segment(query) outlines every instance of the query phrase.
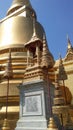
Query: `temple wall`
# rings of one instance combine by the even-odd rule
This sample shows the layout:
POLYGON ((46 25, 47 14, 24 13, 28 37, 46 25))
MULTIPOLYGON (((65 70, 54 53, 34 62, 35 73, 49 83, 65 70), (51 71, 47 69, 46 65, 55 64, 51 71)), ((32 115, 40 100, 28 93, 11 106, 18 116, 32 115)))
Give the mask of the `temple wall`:
POLYGON ((65 81, 65 84, 69 89, 72 95, 71 105, 72 103, 73 105, 73 73, 69 74, 68 75, 68 80, 65 81))

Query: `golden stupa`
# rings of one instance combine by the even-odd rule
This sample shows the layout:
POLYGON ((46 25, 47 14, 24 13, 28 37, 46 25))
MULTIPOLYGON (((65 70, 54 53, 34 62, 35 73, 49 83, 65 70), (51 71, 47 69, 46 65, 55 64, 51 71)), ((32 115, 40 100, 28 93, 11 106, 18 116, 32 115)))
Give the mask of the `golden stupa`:
MULTIPOLYGON (((37 20, 36 14, 34 10, 31 5, 29 0, 13 0, 11 7, 8 9, 6 17, 0 21, 0 127, 2 127, 3 121, 5 118, 6 102, 7 84, 7 80, 4 79, 3 76, 5 72, 6 65, 9 57, 9 49, 11 50, 11 54, 12 72, 13 72, 12 79, 10 79, 9 84, 9 89, 8 106, 8 118, 10 126, 10 129, 12 130, 15 128, 17 120, 18 120, 19 116, 19 91, 17 87, 23 81, 25 69, 27 65, 27 49, 25 46, 30 43, 32 38, 34 34, 34 30, 36 31, 37 38, 38 38, 40 42, 43 42, 43 34, 45 33, 43 28, 42 26, 37 20), (34 21, 35 23, 35 29, 34 29, 34 21)), ((53 57, 49 50, 49 57, 52 64, 53 67, 54 61, 53 57)), ((29 62, 34 58, 31 52, 28 53, 30 53, 29 58, 29 62)), ((34 47, 34 41, 37 39, 35 39, 32 42, 34 47)), ((45 38, 45 42, 47 42, 46 37, 45 38)), ((42 47, 40 51, 42 51, 42 47)))

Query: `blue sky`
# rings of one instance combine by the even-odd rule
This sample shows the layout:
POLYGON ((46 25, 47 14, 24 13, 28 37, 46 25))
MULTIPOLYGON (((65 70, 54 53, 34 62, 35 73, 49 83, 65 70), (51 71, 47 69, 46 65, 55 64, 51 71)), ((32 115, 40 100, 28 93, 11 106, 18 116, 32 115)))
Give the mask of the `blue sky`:
MULTIPOLYGON (((33 4, 32 5, 36 12, 38 21, 42 24, 45 30, 47 38, 49 48, 55 59, 58 59, 59 57, 59 52, 63 58, 64 56, 65 58, 67 47, 67 33, 71 41, 71 42, 73 46, 73 0, 31 0, 29 1, 33 4)), ((0 19, 1 19, 5 16, 7 11, 11 4, 12 0, 0 0, 0 19)))

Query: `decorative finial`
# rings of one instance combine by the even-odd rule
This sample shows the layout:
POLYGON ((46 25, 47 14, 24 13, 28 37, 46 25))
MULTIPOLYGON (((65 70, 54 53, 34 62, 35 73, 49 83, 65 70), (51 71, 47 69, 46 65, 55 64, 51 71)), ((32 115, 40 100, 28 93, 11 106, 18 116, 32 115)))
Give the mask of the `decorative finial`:
POLYGON ((68 49, 71 49, 72 47, 71 42, 68 35, 67 34, 67 39, 68 45, 68 49))
POLYGON ((58 130, 57 125, 56 125, 54 120, 53 117, 50 117, 48 126, 47 130, 58 130))
POLYGON ((67 50, 66 55, 64 59, 64 61, 69 61, 73 59, 73 47, 69 38, 67 34, 67 50))

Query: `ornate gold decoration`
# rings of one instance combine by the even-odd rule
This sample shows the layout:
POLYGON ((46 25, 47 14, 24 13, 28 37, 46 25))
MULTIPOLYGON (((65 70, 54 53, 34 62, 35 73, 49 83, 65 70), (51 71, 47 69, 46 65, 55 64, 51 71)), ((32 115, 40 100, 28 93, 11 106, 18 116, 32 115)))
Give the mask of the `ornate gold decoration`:
POLYGON ((8 119, 4 119, 3 125, 1 130, 12 130, 10 128, 8 119))
MULTIPOLYGON (((64 68, 63 62, 61 56, 60 57, 58 71, 58 79, 59 81, 57 82, 62 81, 63 83, 63 85, 59 86, 58 82, 57 85, 55 83, 55 91, 54 95, 55 93, 54 97, 55 95, 54 100, 54 106, 52 107, 54 115, 55 114, 57 114, 60 119, 62 127, 64 127, 68 125, 69 125, 70 128, 70 123, 72 122, 69 122, 70 120, 67 121, 68 116, 69 114, 69 110, 70 108, 69 103, 67 98, 69 98, 71 99, 71 94, 70 97, 68 97, 68 90, 65 86, 64 80, 68 79, 67 78, 67 75, 64 68)), ((69 44, 69 50, 71 46, 69 44)))
POLYGON ((53 118, 54 117, 50 117, 48 126, 47 130, 58 130, 58 129, 53 118))
POLYGON ((43 44, 41 40, 37 35, 35 26, 36 22, 36 20, 34 16, 33 17, 33 34, 29 42, 28 42, 24 44, 25 48, 27 48, 27 64, 29 64, 28 61, 29 63, 29 59, 30 51, 32 53, 33 57, 33 66, 36 62, 36 64, 40 64, 40 60, 41 56, 40 58, 40 53, 42 49, 42 44, 43 44))
MULTIPOLYGON (((67 116, 68 113, 69 106, 66 104, 65 99, 62 94, 61 86, 60 87, 56 76, 56 81, 55 81, 56 83, 55 83, 55 92, 54 92, 54 99, 53 99, 54 105, 52 106, 53 114, 56 114, 56 115, 60 116, 60 119, 61 119, 61 125, 62 125, 62 127, 64 126, 63 115, 65 114, 67 116)), ((66 118, 67 118, 67 117, 66 118)))
POLYGON ((62 91, 58 83, 58 81, 56 81, 55 86, 54 98, 53 102, 54 100, 54 105, 57 106, 59 106, 60 104, 60 106, 65 104, 65 100, 63 96, 62 95, 62 91))
POLYGON ((70 49, 72 49, 71 41, 70 41, 69 37, 67 37, 68 43, 68 50, 67 51, 70 49))
POLYGON ((64 61, 67 62, 65 61, 69 61, 73 60, 73 53, 71 52, 69 53, 65 56, 65 57, 64 61))
POLYGON ((73 60, 73 48, 70 40, 68 36, 67 35, 67 39, 68 43, 66 55, 64 59, 65 63, 67 61, 73 60))
POLYGON ((61 85, 61 89, 63 97, 65 97, 67 99, 65 100, 67 105, 70 105, 72 100, 72 95, 68 87, 61 85))
POLYGON ((67 100, 66 93, 65 84, 64 80, 67 80, 67 75, 65 69, 63 65, 63 62, 60 54, 59 66, 58 69, 58 80, 63 82, 63 86, 64 90, 63 88, 64 91, 65 103, 67 106, 67 100))
POLYGON ((71 115, 68 113, 67 123, 66 124, 65 128, 68 129, 73 130, 73 123, 71 119, 71 115))
POLYGON ((48 68, 53 67, 54 63, 54 59, 48 48, 46 41, 46 37, 44 33, 43 36, 43 49, 42 56, 41 67, 45 67, 48 68))
POLYGON ((47 79, 46 78, 46 74, 45 70, 43 70, 37 63, 36 65, 30 66, 25 70, 24 77, 24 82, 28 82, 37 80, 41 80, 41 79, 46 81, 47 79))
POLYGON ((63 65, 63 63, 61 55, 60 56, 59 62, 58 73, 58 80, 66 80, 67 79, 67 75, 65 69, 63 65))

